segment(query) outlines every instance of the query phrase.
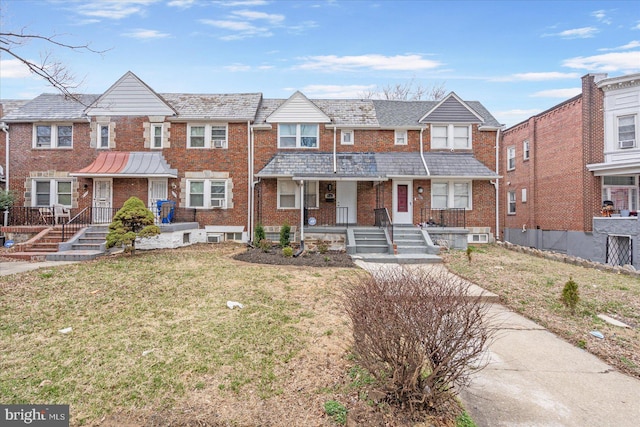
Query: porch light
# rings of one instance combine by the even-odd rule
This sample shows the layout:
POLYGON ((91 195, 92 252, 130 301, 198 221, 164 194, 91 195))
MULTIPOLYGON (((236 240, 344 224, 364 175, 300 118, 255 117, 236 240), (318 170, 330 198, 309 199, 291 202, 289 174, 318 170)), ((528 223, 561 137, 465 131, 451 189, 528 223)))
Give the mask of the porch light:
POLYGON ((424 191, 423 187, 419 186, 417 189, 418 194, 422 194, 424 191))

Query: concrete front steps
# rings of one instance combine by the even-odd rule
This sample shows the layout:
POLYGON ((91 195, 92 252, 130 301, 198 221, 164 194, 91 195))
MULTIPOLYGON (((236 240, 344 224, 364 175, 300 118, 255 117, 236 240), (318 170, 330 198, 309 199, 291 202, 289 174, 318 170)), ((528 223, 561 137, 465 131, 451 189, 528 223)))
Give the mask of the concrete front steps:
POLYGON ((46 261, 81 261, 94 259, 102 255, 106 252, 106 236, 108 232, 108 227, 97 227, 93 226, 86 229, 80 234, 73 237, 70 241, 59 244, 58 252, 46 255, 46 261))
POLYGON ((442 259, 438 256, 439 248, 433 245, 425 231, 413 226, 400 226, 394 225, 394 242, 396 247, 394 253, 391 245, 386 236, 384 229, 373 227, 359 227, 352 230, 356 250, 349 253, 354 260, 360 260, 365 262, 380 263, 405 264, 441 263, 442 259))

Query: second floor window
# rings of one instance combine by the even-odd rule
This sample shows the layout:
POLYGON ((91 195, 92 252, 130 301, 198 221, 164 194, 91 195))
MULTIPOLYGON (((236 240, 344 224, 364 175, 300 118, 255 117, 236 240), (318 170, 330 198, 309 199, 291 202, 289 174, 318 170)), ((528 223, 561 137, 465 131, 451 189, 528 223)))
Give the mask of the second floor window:
POLYGON ((98 124, 97 128, 98 142, 98 148, 109 148, 110 134, 109 125, 107 124, 98 124))
POLYGON ((188 126, 188 135, 187 148, 227 148, 228 144, 227 139, 227 124, 192 124, 188 126))
POLYGON ((34 126, 34 148, 72 148, 72 143, 73 125, 46 124, 39 124, 34 126))
POLYGON ((510 171, 515 169, 515 160, 516 152, 515 147, 508 147, 507 150, 507 170, 510 171))
POLYGON ((432 125, 431 130, 431 149, 469 149, 472 147, 471 126, 467 125, 432 125))
POLYGON ((151 124, 151 148, 163 148, 163 125, 161 124, 151 124))
POLYGON ((628 116, 624 116, 618 117, 618 140, 619 148, 622 149, 632 148, 636 147, 636 115, 630 115, 628 116))
POLYGON ((317 124, 279 124, 278 129, 278 148, 318 148, 319 132, 319 128, 317 124))
POLYGON ((523 143, 523 160, 528 160, 530 157, 530 150, 529 141, 527 140, 526 139, 523 143))
POLYGON ((408 143, 407 135, 407 131, 405 130, 397 130, 394 132, 395 136, 395 145, 407 145, 408 143))

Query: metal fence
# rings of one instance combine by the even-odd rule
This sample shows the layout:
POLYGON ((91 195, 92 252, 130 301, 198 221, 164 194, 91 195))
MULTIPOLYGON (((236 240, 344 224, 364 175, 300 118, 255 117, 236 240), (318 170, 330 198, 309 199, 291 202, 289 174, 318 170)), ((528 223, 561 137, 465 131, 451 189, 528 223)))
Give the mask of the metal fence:
POLYGON ((329 207, 327 208, 310 209, 306 208, 304 210, 304 224, 312 226, 348 226, 348 207, 329 207), (309 218, 313 218, 313 224, 309 222, 309 218))
POLYGON ((420 223, 428 226, 443 227, 466 228, 466 208, 437 209, 421 208, 420 215, 420 223))

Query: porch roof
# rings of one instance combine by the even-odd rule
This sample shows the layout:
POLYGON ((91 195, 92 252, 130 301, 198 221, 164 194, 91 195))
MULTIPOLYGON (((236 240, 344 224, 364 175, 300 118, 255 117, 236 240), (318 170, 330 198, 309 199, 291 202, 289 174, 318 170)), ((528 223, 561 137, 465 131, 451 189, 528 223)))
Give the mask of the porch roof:
POLYGON ((71 176, 86 177, 106 177, 129 178, 145 178, 158 177, 177 178, 177 170, 170 167, 160 152, 101 152, 96 159, 88 166, 75 172, 70 173, 71 176))
POLYGON ((419 152, 401 153, 390 153, 337 153, 336 158, 336 173, 333 172, 333 153, 277 153, 262 170, 258 172, 256 176, 262 178, 280 178, 289 177, 325 180, 370 180, 374 181, 385 180, 395 177, 436 178, 453 178, 494 179, 499 176, 479 161, 470 153, 425 153, 424 156, 429 172, 427 172, 419 152))

